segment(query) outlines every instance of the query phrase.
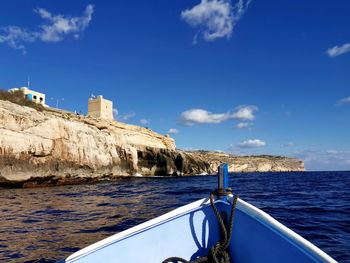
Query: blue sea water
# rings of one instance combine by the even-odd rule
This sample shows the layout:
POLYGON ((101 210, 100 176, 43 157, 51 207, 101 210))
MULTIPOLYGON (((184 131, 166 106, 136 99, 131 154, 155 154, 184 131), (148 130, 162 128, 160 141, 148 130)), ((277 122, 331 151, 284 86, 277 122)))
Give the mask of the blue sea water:
MULTIPOLYGON (((216 186, 216 176, 192 176, 194 177, 160 178, 130 178, 102 183, 28 189, 0 189, 0 262, 53 262, 66 257, 77 250, 99 240, 155 217, 187 203, 207 196, 216 186)), ((310 241, 340 262, 350 262, 350 172, 304 172, 302 173, 248 173, 231 175, 230 185, 241 198, 260 208, 290 228, 310 241)))

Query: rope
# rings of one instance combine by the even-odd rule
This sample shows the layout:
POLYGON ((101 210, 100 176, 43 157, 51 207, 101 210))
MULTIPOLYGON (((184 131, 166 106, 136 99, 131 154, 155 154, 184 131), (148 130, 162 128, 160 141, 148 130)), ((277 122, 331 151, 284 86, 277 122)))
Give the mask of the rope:
POLYGON ((227 229, 223 220, 215 205, 214 199, 214 195, 212 192, 210 195, 210 203, 215 215, 218 220, 220 228, 222 240, 217 242, 214 246, 210 248, 208 256, 203 256, 196 259, 192 261, 188 261, 182 258, 178 257, 170 257, 164 260, 162 263, 175 263, 173 262, 182 263, 230 263, 230 256, 227 250, 231 240, 233 227, 235 209, 238 197, 238 195, 235 195, 232 204, 231 208, 229 224, 227 229))

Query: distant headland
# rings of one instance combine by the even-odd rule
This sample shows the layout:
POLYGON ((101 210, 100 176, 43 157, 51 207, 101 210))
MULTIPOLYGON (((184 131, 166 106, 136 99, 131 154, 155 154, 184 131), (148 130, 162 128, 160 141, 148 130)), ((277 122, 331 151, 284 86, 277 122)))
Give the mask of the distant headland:
POLYGON ((236 156, 224 153, 201 151, 185 151, 176 149, 175 141, 168 135, 162 135, 146 128, 115 121, 112 114, 112 101, 105 100, 102 96, 88 99, 88 116, 47 107, 43 93, 30 93, 31 90, 16 89, 9 91, 0 91, 0 185, 12 186, 31 187, 43 185, 56 185, 112 179, 121 176, 179 176, 214 173, 220 163, 225 162, 229 163, 230 171, 245 172, 294 171, 304 171, 304 164, 302 160, 292 158, 276 156, 236 156))

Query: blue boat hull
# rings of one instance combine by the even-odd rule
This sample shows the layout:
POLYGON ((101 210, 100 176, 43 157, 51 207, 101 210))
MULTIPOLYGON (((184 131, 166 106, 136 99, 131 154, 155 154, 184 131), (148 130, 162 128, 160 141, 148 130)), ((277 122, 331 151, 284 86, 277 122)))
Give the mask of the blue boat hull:
MULTIPOLYGON (((207 255, 209 250, 220 238, 220 230, 217 219, 206 198, 175 210, 169 213, 117 234, 81 250, 68 257, 65 262, 69 263, 110 262, 147 262, 151 263, 160 262, 169 257, 176 256, 189 260, 193 260, 199 256, 207 255)), ((267 262, 271 263, 278 262, 335 262, 332 258, 309 242, 281 224, 259 209, 239 199, 236 209, 232 239, 229 248, 232 262, 238 263, 243 262, 267 262)), ((220 212, 230 214, 230 204, 219 199, 215 204, 220 212)))

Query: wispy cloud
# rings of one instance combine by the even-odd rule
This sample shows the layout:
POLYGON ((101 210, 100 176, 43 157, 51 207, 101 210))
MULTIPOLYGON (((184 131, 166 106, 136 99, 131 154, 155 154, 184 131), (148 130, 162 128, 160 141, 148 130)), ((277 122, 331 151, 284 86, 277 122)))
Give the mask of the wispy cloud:
POLYGON ((80 32, 84 31, 89 24, 91 20, 94 9, 93 5, 88 5, 85 10, 83 16, 77 17, 68 16, 62 15, 54 15, 45 9, 41 8, 35 9, 34 11, 39 14, 42 18, 46 20, 46 24, 41 25, 42 30, 39 35, 41 40, 47 42, 57 42, 62 40, 66 35, 73 34, 74 38, 78 38, 80 32))
POLYGON ((255 120, 255 112, 259 109, 255 106, 240 106, 233 112, 219 113, 215 114, 203 109, 191 109, 181 113, 180 119, 180 123, 189 126, 196 124, 207 124, 212 123, 214 124, 221 123, 230 119, 247 120, 255 120))
POLYGON ((141 119, 140 122, 142 125, 148 125, 150 122, 150 120, 145 119, 141 119))
POLYGON ((246 140, 242 142, 237 145, 240 148, 258 148, 266 146, 266 142, 263 141, 259 139, 248 139, 250 140, 246 140))
POLYGON ((292 147, 296 146, 296 143, 292 142, 286 142, 288 143, 284 143, 282 146, 283 148, 292 147))
POLYGON ((339 106, 350 103, 350 97, 347 97, 343 98, 337 101, 336 104, 338 106, 339 106))
POLYGON ((212 41, 222 37, 230 38, 232 34, 234 28, 243 15, 246 11, 251 1, 252 0, 240 0, 233 6, 230 0, 201 0, 201 2, 190 9, 187 9, 181 12, 181 18, 191 26, 200 28, 194 37, 193 42, 196 45, 198 36, 200 35, 207 41, 212 41))
POLYGON ((236 110, 236 112, 232 113, 231 118, 235 119, 244 120, 253 120, 255 119, 255 115, 254 114, 258 109, 258 107, 251 105, 252 106, 247 106, 241 105, 243 106, 239 106, 236 110))
POLYGON ((117 108, 113 108, 112 113, 113 111, 113 118, 116 120, 118 117, 119 112, 117 108))
POLYGON ((326 53, 328 56, 333 58, 346 53, 349 52, 350 52, 350 43, 347 43, 340 46, 335 46, 331 48, 329 48, 326 52, 326 53))
POLYGON ((251 128, 252 125, 253 127, 253 123, 247 122, 242 122, 238 123, 235 127, 238 129, 240 129, 249 128, 247 129, 251 128))
POLYGON ((118 115, 118 120, 121 120, 126 121, 130 119, 131 118, 135 117, 137 115, 133 112, 129 112, 131 113, 122 114, 118 115))
POLYGON ((334 150, 327 150, 326 153, 329 154, 336 155, 340 153, 342 153, 342 151, 334 150))
POLYGON ((38 14, 44 20, 43 24, 39 26, 41 30, 34 31, 30 31, 24 28, 12 25, 0 28, 1 31, 0 36, 0 43, 6 43, 9 47, 20 50, 25 54, 26 52, 25 43, 29 43, 37 41, 50 42, 55 42, 62 41, 67 36, 72 34, 75 39, 79 38, 81 32, 84 31, 91 21, 94 10, 94 5, 88 5, 85 9, 84 14, 80 16, 60 15, 62 14, 55 15, 43 8, 34 9, 34 12, 38 14))
POLYGON ((171 134, 175 134, 179 133, 179 130, 174 128, 170 128, 167 133, 171 134))
POLYGON ((34 32, 29 32, 26 30, 16 26, 6 26, 8 27, 4 27, 0 28, 1 32, 2 30, 3 32, 0 36, 0 43, 7 43, 8 46, 14 49, 23 50, 21 51, 25 54, 26 53, 25 46, 21 43, 26 42, 34 42, 38 38, 38 34, 34 32))
POLYGON ((340 170, 350 170, 350 150, 338 150, 332 149, 324 151, 325 150, 311 149, 303 149, 305 150, 294 151, 293 156, 299 158, 303 159, 307 170, 333 170, 331 171, 340 170))

